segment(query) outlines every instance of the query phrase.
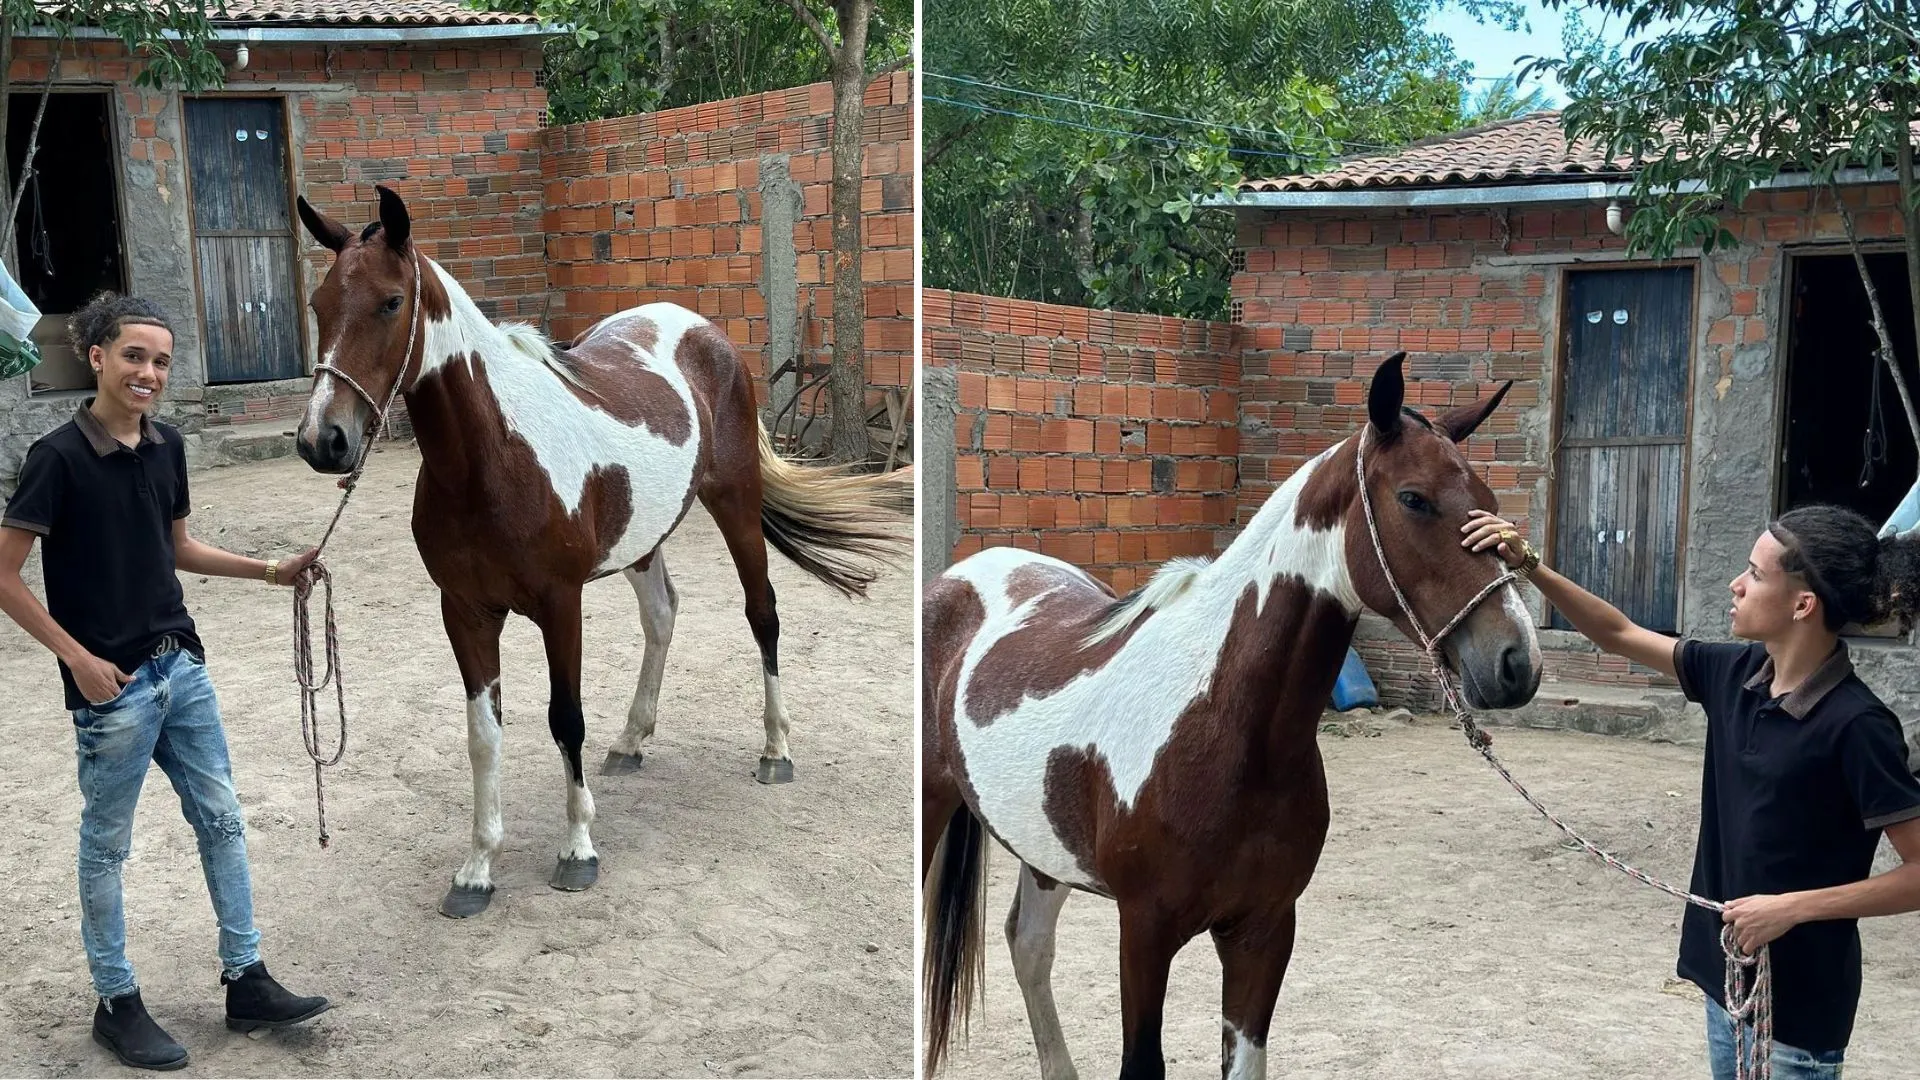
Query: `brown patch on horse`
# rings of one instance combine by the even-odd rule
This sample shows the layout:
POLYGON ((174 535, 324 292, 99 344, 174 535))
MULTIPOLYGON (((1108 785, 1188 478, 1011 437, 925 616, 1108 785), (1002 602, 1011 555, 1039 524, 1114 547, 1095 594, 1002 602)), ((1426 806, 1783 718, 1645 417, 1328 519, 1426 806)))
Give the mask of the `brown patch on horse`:
POLYGON ((1102 881, 1096 865, 1100 820, 1118 815, 1118 802, 1107 765, 1097 751, 1081 746, 1059 746, 1049 754, 1043 785, 1043 811, 1055 834, 1087 880, 1097 884, 1102 881))
POLYGON ((942 575, 927 586, 922 603, 922 649, 925 667, 922 682, 923 704, 922 717, 924 754, 929 776, 937 765, 944 775, 961 759, 954 730, 960 671, 965 655, 986 619, 985 605, 970 581, 942 575))
POLYGON ((1114 595, 1105 586, 1074 572, 1037 563, 1015 571, 1006 583, 1010 597, 1041 596, 1021 627, 995 641, 976 666, 967 687, 966 714, 973 723, 983 727, 1017 708, 1026 699, 1043 699, 1060 690, 1077 677, 1105 666, 1152 615, 1151 611, 1140 613, 1118 634, 1090 648, 1084 642, 1112 610, 1114 595))
POLYGON ((1297 527, 1325 531, 1341 523, 1358 494, 1354 468, 1356 448, 1351 437, 1318 465, 1303 487, 1295 507, 1295 523, 1297 527))
MULTIPOLYGON (((1005 588, 1006 597, 1010 605, 1017 606, 1052 589, 1065 585, 1086 585, 1090 580, 1061 570, 1058 566, 1035 562, 1018 567, 1008 575, 1005 588)), ((1108 598, 1112 598, 1111 590, 1096 579, 1091 579, 1091 583, 1107 592, 1108 598)))
POLYGON ((1132 807, 1121 809, 1103 759, 1081 748, 1059 747, 1051 754, 1046 779, 1045 812, 1056 833, 1084 870, 1115 896, 1194 906, 1211 920, 1291 904, 1310 880, 1324 841, 1330 811, 1315 736, 1355 623, 1336 599, 1291 576, 1276 581, 1257 612, 1257 590, 1251 585, 1240 596, 1208 689, 1181 713, 1132 807))
MULTIPOLYGON (((422 333, 426 322, 442 322, 450 319, 452 315, 452 301, 438 273, 434 273, 434 266, 423 254, 417 258, 422 278, 420 285, 420 307, 423 320, 422 333)), ((414 369, 416 376, 419 368, 417 363, 414 369)))
POLYGON ((485 384, 486 359, 476 353, 446 365, 409 395, 408 411, 419 441, 436 449, 423 459, 415 491, 413 530, 422 558, 436 586, 477 603, 527 614, 541 610, 555 582, 577 585, 589 579, 618 533, 602 536, 603 523, 626 519, 624 474, 616 485, 609 469, 591 473, 579 515, 569 514, 548 482, 531 446, 508 430, 485 384))
POLYGON ((597 539, 596 566, 604 566, 607 558, 623 537, 631 519, 631 486, 629 472, 624 466, 603 464, 592 470, 585 479, 578 516, 584 522, 590 522, 592 535, 597 539))
MULTIPOLYGON (((628 426, 642 426, 675 446, 684 445, 692 433, 692 419, 684 402, 668 380, 644 364, 637 351, 661 360, 653 351, 658 335, 652 320, 633 318, 620 321, 583 340, 577 340, 557 362, 571 366, 589 392, 563 379, 564 383, 584 405, 604 411, 628 426)), ((667 361, 686 367, 679 355, 667 361)))

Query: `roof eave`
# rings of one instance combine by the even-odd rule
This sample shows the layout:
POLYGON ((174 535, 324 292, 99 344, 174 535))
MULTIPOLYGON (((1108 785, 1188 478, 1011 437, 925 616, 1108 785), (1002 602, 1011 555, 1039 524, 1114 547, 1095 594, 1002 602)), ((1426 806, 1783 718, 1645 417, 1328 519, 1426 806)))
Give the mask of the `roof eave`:
MULTIPOLYGON (((1239 191, 1204 197, 1195 202, 1202 207, 1277 210, 1366 209, 1436 209, 1552 203, 1576 203, 1629 197, 1635 188, 1631 180, 1569 179, 1545 182, 1419 187, 1381 187, 1337 190, 1239 191)), ((1841 186, 1896 182, 1893 169, 1843 169, 1834 176, 1841 186)), ((1756 185, 1756 190, 1805 188, 1812 183, 1807 173, 1786 173, 1756 185)), ((1688 194, 1704 189, 1699 181, 1688 181, 1665 190, 1662 194, 1688 194)))
MULTIPOLYGON (((260 44, 350 44, 455 42, 556 36, 570 32, 567 27, 554 24, 506 23, 445 25, 335 24, 312 26, 291 26, 278 23, 216 24, 211 34, 215 41, 260 44)), ((73 27, 70 34, 78 39, 118 39, 117 35, 98 27, 73 27)), ((57 35, 43 26, 28 31, 22 36, 49 38, 57 35)), ((177 39, 179 34, 169 31, 165 36, 177 39)))

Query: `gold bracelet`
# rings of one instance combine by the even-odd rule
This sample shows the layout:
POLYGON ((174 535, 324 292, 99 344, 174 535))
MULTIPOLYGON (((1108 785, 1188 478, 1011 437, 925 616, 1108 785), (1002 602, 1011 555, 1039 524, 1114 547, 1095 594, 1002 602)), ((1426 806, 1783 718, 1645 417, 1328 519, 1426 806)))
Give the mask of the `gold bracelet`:
POLYGON ((277 585, 277 564, 273 562, 269 561, 266 566, 265 577, 266 582, 270 585, 277 585))
POLYGON ((1530 581, 1531 575, 1540 565, 1540 555, 1529 542, 1523 539, 1521 542, 1524 554, 1522 564, 1513 571, 1520 577, 1530 581))

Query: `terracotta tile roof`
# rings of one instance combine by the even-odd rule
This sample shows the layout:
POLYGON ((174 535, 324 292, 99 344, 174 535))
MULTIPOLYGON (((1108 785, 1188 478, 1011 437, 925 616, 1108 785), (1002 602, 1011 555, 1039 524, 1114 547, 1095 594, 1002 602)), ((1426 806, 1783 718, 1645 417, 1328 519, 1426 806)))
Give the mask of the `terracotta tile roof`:
POLYGON ((437 26, 538 24, 536 15, 475 10, 459 0, 226 0, 223 13, 220 0, 209 0, 209 18, 218 25, 303 26, 437 26))
POLYGON ((1390 154, 1344 158, 1327 172, 1249 180, 1240 185, 1240 191, 1325 191, 1391 187, 1436 187, 1552 180, 1597 174, 1625 174, 1624 159, 1607 160, 1602 147, 1583 141, 1570 147, 1560 126, 1558 111, 1547 111, 1424 140, 1390 154))

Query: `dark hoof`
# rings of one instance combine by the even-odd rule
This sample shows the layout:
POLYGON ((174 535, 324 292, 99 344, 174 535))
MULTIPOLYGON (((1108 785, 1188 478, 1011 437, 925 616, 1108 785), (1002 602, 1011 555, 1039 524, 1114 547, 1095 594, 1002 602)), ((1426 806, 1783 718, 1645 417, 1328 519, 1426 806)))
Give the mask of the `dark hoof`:
POLYGON ((639 771, 644 758, 643 754, 625 754, 615 751, 609 751, 600 770, 602 775, 618 775, 629 774, 639 771))
POLYGON ((439 908, 440 913, 451 918, 462 919, 476 916, 488 908, 494 890, 491 885, 484 888, 456 885, 449 889, 439 908))
POLYGON ((584 859, 559 858, 549 886, 562 891, 583 891, 594 885, 598 877, 598 856, 584 859))
POLYGON ((790 759, 778 759, 762 757, 759 762, 756 778, 761 784, 783 784, 792 782, 794 778, 793 764, 790 759))

